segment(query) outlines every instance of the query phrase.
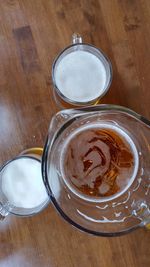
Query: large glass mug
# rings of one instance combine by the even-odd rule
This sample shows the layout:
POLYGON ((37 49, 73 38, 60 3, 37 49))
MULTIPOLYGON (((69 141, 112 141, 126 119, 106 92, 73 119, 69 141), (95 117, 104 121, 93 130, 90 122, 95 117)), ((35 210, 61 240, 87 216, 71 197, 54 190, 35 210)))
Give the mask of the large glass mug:
MULTIPOLYGON (((93 105, 97 104, 100 99, 106 94, 111 84, 112 80, 112 66, 110 61, 103 51, 94 46, 90 44, 85 43, 82 41, 82 37, 78 34, 73 34, 72 39, 72 44, 64 49, 55 59, 52 66, 52 72, 53 90, 54 98, 58 106, 62 108, 68 108, 76 106, 82 106, 93 105), (88 52, 89 55, 96 58, 99 63, 102 64, 106 76, 105 79, 105 84, 102 90, 101 86, 99 82, 98 81, 99 86, 96 98, 92 95, 90 100, 84 100, 80 99, 76 100, 67 96, 63 93, 59 87, 57 80, 57 75, 56 75, 58 67, 60 63, 64 58, 72 53, 77 51, 88 52)), ((80 74, 80 77, 76 76, 76 71, 74 74, 75 80, 83 80, 88 78, 83 76, 83 72, 84 74, 84 68, 80 74)), ((81 63, 80 66, 76 66, 77 70, 81 67, 81 63)), ((62 75, 64 71, 64 67, 62 71, 61 69, 61 75, 62 75)), ((80 91, 77 87, 75 91, 80 91)), ((69 72, 71 68, 69 64, 69 72)), ((69 73, 67 73, 67 76, 69 76, 69 73)), ((62 80, 65 77, 61 77, 62 80)), ((92 92, 92 89, 89 90, 92 92)), ((99 72, 99 76, 100 78, 100 74, 99 72)), ((89 75, 91 74, 90 72, 89 75)))
POLYGON ((50 125, 46 144, 44 150, 42 162, 42 172, 44 182, 51 200, 57 210, 65 220, 82 231, 100 236, 114 236, 124 234, 143 226, 149 226, 150 222, 150 122, 143 117, 133 111, 123 107, 112 105, 102 105, 98 106, 92 106, 80 109, 76 109, 64 110, 56 114, 52 119, 50 125), (95 201, 91 201, 81 198, 72 191, 66 184, 62 178, 60 167, 60 154, 65 140, 77 129, 81 126, 95 123, 96 122, 103 122, 108 123, 113 126, 117 125, 130 136, 136 146, 139 160, 138 170, 135 179, 129 188, 115 198, 104 202, 95 201))

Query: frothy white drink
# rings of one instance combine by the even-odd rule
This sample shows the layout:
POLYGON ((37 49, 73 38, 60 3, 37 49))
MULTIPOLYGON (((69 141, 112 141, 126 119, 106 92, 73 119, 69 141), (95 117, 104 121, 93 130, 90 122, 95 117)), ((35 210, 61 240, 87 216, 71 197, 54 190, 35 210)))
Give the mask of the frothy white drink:
POLYGON ((87 102, 97 98, 104 92, 106 85, 106 71, 104 65, 100 59, 94 55, 88 52, 84 51, 74 51, 64 57, 58 64, 55 73, 55 78, 57 87, 64 96, 71 100, 79 102, 87 102))
POLYGON ((43 183, 41 172, 41 164, 39 161, 29 158, 21 158, 13 161, 6 165, 2 174, 2 190, 6 197, 10 203, 12 205, 19 208, 34 208, 40 205, 46 201, 48 197, 45 187, 43 183))

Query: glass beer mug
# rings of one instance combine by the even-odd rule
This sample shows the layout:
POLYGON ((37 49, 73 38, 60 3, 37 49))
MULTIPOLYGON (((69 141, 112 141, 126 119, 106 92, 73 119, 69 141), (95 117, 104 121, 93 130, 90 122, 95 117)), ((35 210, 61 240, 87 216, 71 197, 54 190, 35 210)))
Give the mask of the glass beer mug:
MULTIPOLYGON (((88 233, 100 236, 114 236, 124 234, 141 227, 145 226, 149 227, 150 219, 150 122, 146 119, 133 111, 123 107, 112 105, 99 105, 76 109, 64 110, 56 114, 52 119, 50 125, 46 144, 44 150, 42 162, 42 168, 43 180, 50 198, 56 209, 65 220, 77 228, 88 233), (118 134, 120 134, 130 141, 131 146, 135 156, 135 162, 134 175, 121 192, 107 197, 99 197, 87 196, 84 192, 80 192, 76 186, 73 186, 72 182, 66 180, 70 177, 65 177, 65 173, 62 172, 62 165, 68 164, 61 156, 66 146, 69 150, 67 143, 81 128, 94 127, 98 128, 103 125, 107 126, 110 130, 115 129, 119 129, 118 134)), ((79 164, 82 167, 80 156, 76 163, 78 168, 79 164)), ((82 142, 76 145, 83 149, 82 142)), ((89 154, 88 160, 92 159, 93 154, 89 154)), ((74 161, 74 156, 70 154, 70 158, 74 161)))
POLYGON ((72 44, 64 49, 56 58, 53 64, 52 69, 52 75, 54 99, 58 105, 63 108, 68 108, 76 106, 81 106, 94 105, 98 103, 99 99, 103 97, 107 92, 111 84, 112 78, 112 69, 111 62, 103 52, 99 49, 90 44, 84 43, 82 41, 82 37, 77 34, 73 34, 72 39, 72 44))
POLYGON ((41 170, 41 158, 43 150, 44 149, 36 147, 37 148, 31 148, 23 151, 21 154, 5 163, 0 169, 0 221, 5 219, 6 216, 10 215, 14 215, 23 217, 35 215, 43 210, 47 206, 49 202, 49 198, 44 187, 40 170, 41 170), (42 198, 40 197, 42 193, 42 198), (40 198, 42 199, 40 202, 40 198), (32 180, 32 182, 29 181, 32 180), (37 181, 37 183, 34 182, 37 181))

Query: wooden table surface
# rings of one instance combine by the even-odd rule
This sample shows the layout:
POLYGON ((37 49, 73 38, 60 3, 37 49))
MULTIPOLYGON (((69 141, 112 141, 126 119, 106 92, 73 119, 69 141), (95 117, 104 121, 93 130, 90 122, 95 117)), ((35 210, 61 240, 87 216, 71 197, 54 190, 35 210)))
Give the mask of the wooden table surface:
MULTIPOLYGON (((16 155, 24 149, 35 146, 43 146, 46 136, 48 127, 52 116, 58 109, 55 104, 52 94, 51 67, 55 56, 66 46, 70 44, 72 32, 79 32, 83 37, 85 42, 91 43, 104 51, 112 61, 114 75, 112 85, 108 94, 102 99, 102 103, 112 103, 126 106, 145 116, 150 119, 150 73, 150 0, 71 0, 0 0, 0 152, 0 164, 16 155)), ((143 228, 125 236, 114 238, 108 238, 94 237, 78 231, 62 220, 51 205, 40 214, 29 218, 20 218, 13 216, 7 217, 0 225, 0 267, 96 267, 150 267, 150 233, 143 228)))

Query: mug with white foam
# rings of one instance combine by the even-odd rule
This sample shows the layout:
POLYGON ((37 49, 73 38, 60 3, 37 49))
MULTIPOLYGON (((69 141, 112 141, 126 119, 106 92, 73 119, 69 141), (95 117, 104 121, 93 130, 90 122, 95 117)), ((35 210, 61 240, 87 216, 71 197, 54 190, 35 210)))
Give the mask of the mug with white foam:
POLYGON ((112 66, 110 61, 104 53, 99 49, 87 43, 83 43, 80 35, 74 34, 72 38, 72 45, 67 47, 58 55, 53 64, 52 69, 52 77, 54 88, 54 96, 57 103, 62 106, 69 107, 65 104, 68 104, 78 106, 92 105, 98 103, 99 99, 103 97, 109 89, 112 79, 112 66))
POLYGON ((47 206, 49 202, 49 199, 42 179, 41 168, 41 158, 42 148, 34 148, 32 149, 28 149, 23 152, 18 156, 4 164, 0 169, 0 220, 3 220, 7 215, 11 214, 19 216, 29 216, 37 214, 47 206))

